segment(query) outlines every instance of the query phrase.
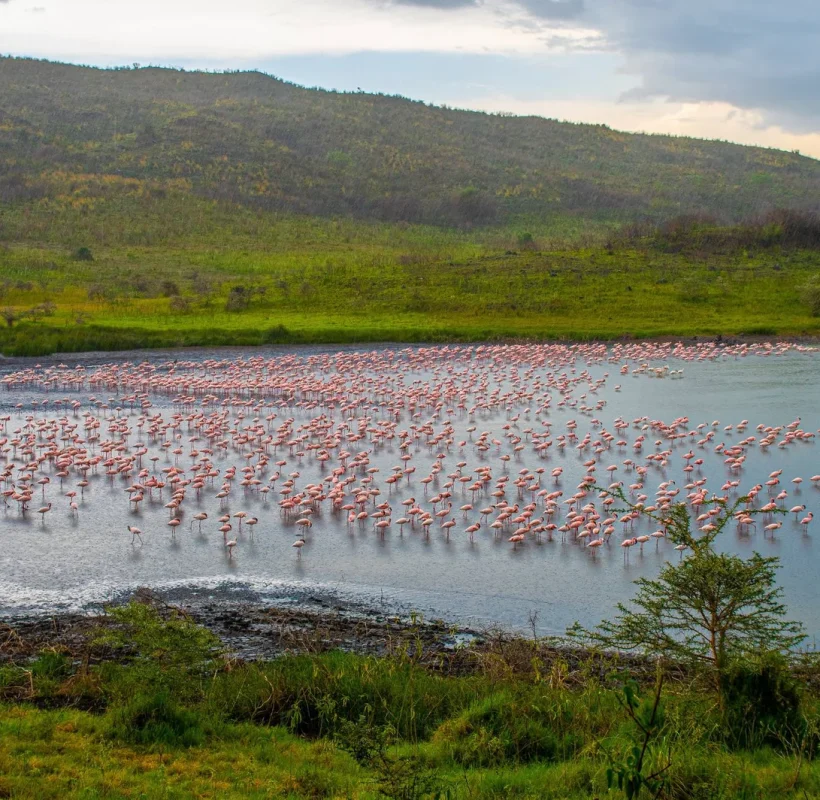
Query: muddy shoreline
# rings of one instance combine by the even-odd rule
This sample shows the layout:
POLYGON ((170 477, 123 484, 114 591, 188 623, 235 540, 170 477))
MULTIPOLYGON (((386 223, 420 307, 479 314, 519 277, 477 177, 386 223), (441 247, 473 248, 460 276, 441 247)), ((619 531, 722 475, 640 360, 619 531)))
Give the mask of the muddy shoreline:
MULTIPOLYGON (((489 636, 502 634, 452 626, 441 620, 425 620, 415 616, 400 615, 360 604, 340 601, 333 598, 307 594, 296 603, 274 604, 245 599, 206 598, 188 597, 183 599, 141 588, 134 593, 133 599, 154 605, 162 611, 177 610, 216 634, 224 646, 228 657, 248 661, 272 659, 285 654, 316 653, 337 649, 366 655, 383 656, 394 655, 411 646, 421 647, 430 660, 438 654, 452 655, 458 651, 481 643, 489 636)), ((46 648, 57 648, 77 658, 85 652, 90 634, 113 623, 101 607, 82 613, 70 612, 44 613, 0 618, 0 663, 22 663, 46 648)))
MULTIPOLYGON (((539 344, 549 345, 578 343, 582 340, 561 338, 543 339, 524 337, 500 337, 492 340, 463 340, 441 341, 426 343, 394 341, 367 341, 340 343, 325 342, 263 345, 198 345, 131 348, 124 350, 96 350, 63 352, 59 351, 37 356, 15 356, 0 354, 0 366, 15 367, 41 363, 44 359, 63 363, 104 364, 121 358, 125 355, 150 357, 183 358, 192 351, 201 350, 220 352, 227 356, 234 351, 256 352, 268 349, 273 357, 281 352, 331 350, 363 352, 376 349, 455 345, 463 346, 539 344)), ((767 342, 783 342, 811 346, 820 346, 820 334, 807 332, 799 334, 782 335, 772 334, 725 334, 667 335, 640 337, 627 334, 611 338, 583 340, 584 344, 597 343, 609 345, 637 343, 681 343, 685 345, 692 345, 712 343, 724 346, 761 344, 767 342)))
MULTIPOLYGON (((583 671, 589 677, 590 652, 555 639, 527 637, 523 632, 494 627, 483 630, 449 624, 442 620, 430 620, 309 594, 293 605, 273 605, 249 599, 233 600, 189 597, 182 600, 141 588, 132 595, 133 600, 153 605, 162 613, 178 612, 209 629, 220 639, 228 660, 248 662, 270 660, 284 655, 315 654, 336 650, 377 657, 407 658, 437 673, 456 675, 491 673, 504 677, 533 675, 535 655, 541 670, 556 670, 567 684, 583 671)), ((45 650, 58 650, 79 664, 122 657, 91 648, 92 636, 115 622, 101 609, 80 613, 60 613, 0 618, 0 666, 11 665, 24 667, 45 650)), ((638 656, 620 655, 615 660, 637 677, 652 679, 655 673, 654 663, 638 656)), ((611 671, 613 659, 597 656, 597 671, 603 679, 611 671)))

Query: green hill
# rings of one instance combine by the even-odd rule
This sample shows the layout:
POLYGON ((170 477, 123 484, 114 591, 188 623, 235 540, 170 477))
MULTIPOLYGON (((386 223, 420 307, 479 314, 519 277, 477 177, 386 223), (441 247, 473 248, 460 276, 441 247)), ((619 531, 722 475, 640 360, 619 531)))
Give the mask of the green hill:
POLYGON ((153 68, 104 70, 32 60, 0 58, 0 201, 15 203, 68 195, 80 200, 126 192, 186 192, 268 211, 448 225, 505 224, 569 215, 620 220, 646 215, 656 218, 691 212, 718 214, 729 222, 777 207, 820 208, 820 162, 791 153, 696 139, 619 133, 607 127, 444 109, 397 97, 329 92, 296 86, 256 72, 216 74, 153 68))
POLYGON ((434 108, 400 98, 306 90, 257 73, 207 74, 160 69, 102 70, 28 60, 0 59, 0 353, 13 354, 185 344, 256 344, 267 342, 482 339, 504 337, 576 338, 723 333, 814 334, 820 331, 820 220, 812 212, 820 200, 820 162, 791 153, 683 138, 621 134, 607 128, 434 108))

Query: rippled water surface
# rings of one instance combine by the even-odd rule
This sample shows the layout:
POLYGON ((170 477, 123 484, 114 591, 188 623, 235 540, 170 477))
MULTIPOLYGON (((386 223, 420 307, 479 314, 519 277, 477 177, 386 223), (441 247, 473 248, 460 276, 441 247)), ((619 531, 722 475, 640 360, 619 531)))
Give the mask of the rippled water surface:
MULTIPOLYGON (((66 419, 87 440, 77 446, 101 455, 105 441, 122 445, 106 456, 127 459, 143 444, 149 450, 128 474, 107 475, 103 463, 87 473, 88 487, 77 487, 83 476, 71 466, 62 484, 53 459, 34 474, 33 498, 25 515, 14 500, 0 510, 0 612, 7 614, 77 608, 114 598, 134 586, 199 587, 218 593, 228 589, 276 598, 307 588, 481 625, 527 626, 533 611, 542 631, 561 631, 576 619, 588 624, 611 614, 618 601, 628 601, 638 576, 653 576, 665 560, 680 558, 667 540, 629 548, 628 559, 619 545, 625 534, 619 522, 609 542, 594 550, 557 531, 513 546, 507 539, 519 525, 496 537, 479 510, 499 500, 490 493, 508 475, 504 498, 522 508, 533 499, 542 517, 546 498, 527 487, 563 492, 554 523, 564 523, 566 501, 594 458, 596 483, 622 480, 628 486, 642 479, 624 461, 647 467, 641 491, 653 500, 661 483, 673 480, 685 498, 689 481, 704 479, 709 490, 734 496, 768 480, 780 468, 780 484, 761 492, 758 505, 785 489, 784 507, 805 504, 806 512, 778 518, 784 523, 772 538, 731 528, 722 535, 722 547, 746 555, 754 550, 783 559, 779 576, 791 614, 820 634, 820 522, 801 526, 799 519, 820 508, 820 473, 817 440, 798 438, 780 447, 791 424, 794 432, 820 429, 820 353, 790 350, 741 355, 736 350, 550 351, 552 364, 537 349, 422 351, 379 348, 376 355, 356 354, 352 347, 131 353, 62 359, 0 360, 0 379, 30 371, 28 378, 0 386, 0 416, 6 416, 0 471, 8 474, 0 490, 18 485, 23 466, 50 447, 45 426, 35 438, 32 455, 13 444, 38 420, 66 419), (344 463, 353 476, 348 492, 369 476, 380 491, 374 503, 390 502, 392 525, 380 536, 372 519, 348 524, 348 511, 332 510, 329 499, 317 503, 300 557, 293 546, 303 514, 282 513, 280 492, 291 472, 294 494, 321 483, 344 463), (427 537, 419 524, 398 526, 409 498, 432 512, 431 498, 444 491, 449 475, 475 475, 477 466, 489 466, 492 477, 475 496, 458 479, 450 489, 455 523, 448 540, 437 517, 427 537), (218 475, 198 495, 190 485, 176 513, 165 507, 171 490, 147 492, 135 511, 126 489, 176 465, 185 472, 179 478, 190 481, 205 448, 218 475), (120 364, 119 379, 154 364, 152 375, 179 383, 177 392, 151 384, 69 385, 41 380, 48 368, 64 375, 83 363, 88 376, 120 364), (195 425, 206 392, 194 396, 191 380, 225 373, 237 382, 212 393, 205 414, 216 410, 229 414, 225 430, 210 440, 195 425), (723 453, 714 451, 753 436, 739 472, 729 472, 723 453), (260 520, 252 530, 232 516, 227 537, 219 532, 219 516, 243 511, 260 520), (696 434, 671 441, 652 422, 689 418, 676 430, 696 434), (306 391, 307 382, 336 380, 347 386, 339 393, 306 391), (770 448, 760 448, 757 426, 783 426, 770 448), (269 391, 259 387, 288 374, 301 389, 269 391), (150 419, 161 414, 163 424, 181 414, 179 426, 150 435, 150 419), (239 471, 223 501, 216 498, 228 471, 234 465, 239 471), (253 465, 259 485, 241 488, 242 466, 253 465), (94 443, 83 429, 90 416, 101 421, 94 443), (552 443, 540 454, 533 449, 532 430, 552 443), (396 467, 415 469, 393 485, 385 481, 396 467), (242 429, 256 425, 263 434, 242 443, 242 429), (520 494, 513 484, 523 469, 531 475, 520 494), (151 407, 124 399, 144 390, 151 407), (371 451, 355 471, 349 468, 357 453, 371 451), (438 461, 442 468, 428 485, 421 483, 438 461), (142 543, 133 543, 128 524, 142 530, 142 543), (168 522, 174 512, 182 522, 173 536, 168 522), (664 459, 649 463, 646 456, 671 450, 664 459), (576 433, 562 451, 558 436, 576 433), (336 433, 338 445, 317 457, 336 433), (481 451, 476 444, 483 431, 489 449, 481 451), (200 534, 194 514, 207 513, 200 534), (691 474, 683 470, 696 459, 704 460, 691 474), (483 522, 471 542, 468 525, 483 522), (739 487, 722 490, 726 480, 739 480, 739 487), (76 512, 70 508, 69 491, 76 491, 76 512), (36 509, 51 501, 52 509, 43 516, 36 509), (46 474, 51 482, 44 489, 35 483, 46 474)), ((632 536, 658 529, 650 519, 637 522, 632 536)), ((606 517, 599 497, 586 497, 606 517)))

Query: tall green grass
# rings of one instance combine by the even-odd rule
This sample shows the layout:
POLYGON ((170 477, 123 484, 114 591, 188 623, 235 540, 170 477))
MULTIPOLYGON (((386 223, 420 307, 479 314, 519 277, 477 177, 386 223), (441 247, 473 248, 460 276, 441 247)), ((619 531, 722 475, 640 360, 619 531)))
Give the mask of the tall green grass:
MULTIPOLYGON (((213 797, 475 797, 582 798, 607 795, 606 769, 629 755, 637 731, 619 699, 628 666, 592 655, 570 668, 558 658, 550 669, 538 644, 521 640, 476 657, 466 674, 449 674, 443 661, 427 667, 421 642, 384 659, 340 652, 286 656, 269 662, 239 663, 223 658, 217 640, 181 616, 134 604, 119 611, 78 663, 51 649, 29 663, 0 669, 0 793, 14 797, 208 796, 213 797)), ((794 698, 800 716, 768 716, 762 728, 719 708, 707 681, 672 674, 662 691, 663 721, 650 749, 650 768, 668 763, 663 798, 820 797, 820 764, 815 760, 820 709, 811 681, 801 683, 794 698), (750 735, 735 736, 736 725, 750 735)), ((729 692, 729 710, 772 685, 797 679, 782 671, 770 676, 748 663, 733 679, 740 692, 729 692)))

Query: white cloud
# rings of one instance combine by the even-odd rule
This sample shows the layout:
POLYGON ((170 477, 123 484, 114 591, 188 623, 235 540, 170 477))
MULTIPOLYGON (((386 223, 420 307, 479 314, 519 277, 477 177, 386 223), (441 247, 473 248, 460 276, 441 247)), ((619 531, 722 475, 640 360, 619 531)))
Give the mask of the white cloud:
POLYGON ((9 53, 89 61, 100 56, 120 62, 210 59, 214 65, 240 61, 245 63, 267 57, 315 53, 338 54, 365 51, 494 53, 519 55, 546 51, 547 47, 538 32, 517 26, 500 25, 494 9, 482 6, 462 9, 457 18, 436 8, 386 6, 379 8, 366 0, 298 0, 236 0, 230 3, 214 0, 143 0, 139 3, 123 3, 110 0, 64 0, 49 6, 47 12, 34 19, 13 2, 0 11, 0 50, 9 53))

